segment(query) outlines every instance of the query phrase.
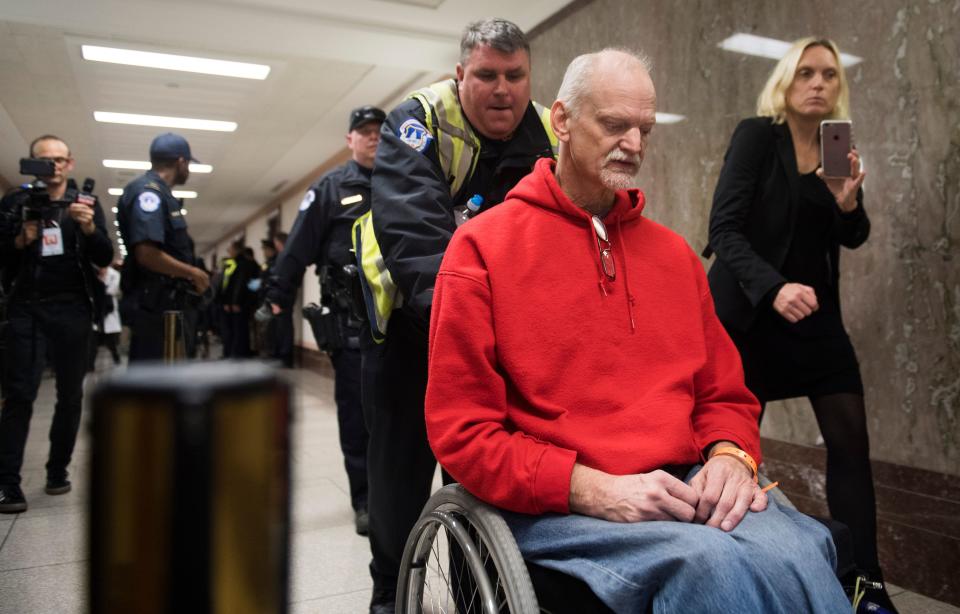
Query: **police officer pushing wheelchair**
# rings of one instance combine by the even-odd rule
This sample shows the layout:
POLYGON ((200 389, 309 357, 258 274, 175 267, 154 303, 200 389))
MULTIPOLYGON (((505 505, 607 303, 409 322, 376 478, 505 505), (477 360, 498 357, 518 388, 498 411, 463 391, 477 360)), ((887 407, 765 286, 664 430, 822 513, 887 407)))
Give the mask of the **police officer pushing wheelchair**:
POLYGON ((0 203, 0 258, 6 314, 3 320, 4 362, 3 407, 0 413, 0 513, 17 513, 27 510, 27 502, 20 487, 20 474, 31 415, 48 353, 52 356, 56 379, 57 399, 49 435, 50 445, 45 492, 54 496, 71 491, 67 468, 71 459, 80 422, 83 382, 94 315, 101 312, 93 303, 94 266, 109 266, 114 251, 105 226, 105 217, 92 190, 92 180, 86 181, 82 192, 66 177, 75 165, 67 144, 56 136, 44 135, 31 142, 29 159, 21 160, 21 173, 37 176, 37 181, 7 194, 0 203))
MULTIPOLYGON (((135 304, 131 331, 130 362, 163 358, 163 312, 169 310, 181 311, 202 302, 202 297, 207 295, 210 285, 209 274, 194 265, 193 242, 189 236, 180 203, 171 192, 172 187, 185 183, 189 177, 189 163, 194 160, 187 140, 170 132, 155 137, 150 146, 151 169, 128 184, 118 202, 118 220, 122 235, 131 251, 124 265, 122 287, 124 294, 132 297, 135 304)), ((193 331, 183 330, 188 356, 194 339, 193 331)), ((182 318, 186 329, 193 318, 182 318)))
POLYGON ((385 112, 375 107, 365 106, 351 111, 346 141, 351 153, 351 160, 327 174, 309 188, 301 202, 299 214, 269 278, 266 299, 274 315, 291 310, 305 267, 316 263, 321 287, 321 305, 305 308, 304 314, 310 322, 319 347, 329 354, 335 371, 335 389, 341 449, 344 455, 357 533, 365 535, 368 529, 366 457, 368 434, 364 422, 361 401, 361 343, 371 343, 366 327, 355 258, 351 251, 351 228, 357 217, 370 210, 370 177, 385 112))

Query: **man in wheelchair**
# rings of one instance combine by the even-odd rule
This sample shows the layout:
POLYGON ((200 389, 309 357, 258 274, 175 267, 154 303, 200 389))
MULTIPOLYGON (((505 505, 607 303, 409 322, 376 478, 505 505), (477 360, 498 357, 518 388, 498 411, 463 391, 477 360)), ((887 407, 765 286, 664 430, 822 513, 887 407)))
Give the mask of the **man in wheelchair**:
POLYGON ((851 608, 833 571, 836 554, 828 531, 820 524, 767 498, 756 483, 756 465, 760 460, 757 402, 744 385, 740 357, 716 317, 701 262, 680 236, 642 215, 646 198, 634 185, 655 123, 656 96, 645 59, 615 49, 578 57, 569 65, 550 116, 561 147, 557 161, 542 159, 499 206, 463 225, 454 235, 438 275, 432 313, 426 419, 429 441, 441 465, 474 495, 502 509, 525 560, 581 579, 615 612, 701 612, 847 612, 851 608))

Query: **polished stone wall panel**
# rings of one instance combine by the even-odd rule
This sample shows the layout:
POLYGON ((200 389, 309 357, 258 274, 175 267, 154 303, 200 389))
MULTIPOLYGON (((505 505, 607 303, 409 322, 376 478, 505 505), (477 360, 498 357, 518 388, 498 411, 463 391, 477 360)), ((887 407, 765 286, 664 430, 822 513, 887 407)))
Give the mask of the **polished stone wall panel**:
MULTIPOLYGON (((659 110, 688 116, 681 124, 657 126, 639 183, 648 197, 647 215, 679 231, 697 252, 705 245, 712 194, 731 132, 740 119, 754 114, 756 97, 775 61, 725 52, 716 44, 736 31, 789 40, 812 34, 834 38, 842 50, 865 59, 848 71, 855 136, 868 175, 865 186, 866 205, 874 227, 869 241, 857 250, 843 252, 841 290, 846 324, 859 355, 865 386, 873 458, 960 476, 960 152, 960 0, 879 1, 868 3, 816 0, 801 3, 721 0, 597 0, 576 3, 532 33, 533 97, 547 105, 553 101, 567 63, 578 54, 612 45, 640 49, 652 58, 659 110)), ((805 399, 771 404, 764 422, 764 436, 809 445, 818 444, 818 429, 805 399)))

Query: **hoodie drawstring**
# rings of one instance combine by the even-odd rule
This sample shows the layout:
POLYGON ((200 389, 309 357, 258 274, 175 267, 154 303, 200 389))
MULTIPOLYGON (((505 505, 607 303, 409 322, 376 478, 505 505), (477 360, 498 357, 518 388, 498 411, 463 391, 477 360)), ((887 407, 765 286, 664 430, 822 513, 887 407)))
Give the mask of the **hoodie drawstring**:
POLYGON ((622 218, 618 217, 617 222, 617 234, 621 244, 621 251, 623 258, 623 275, 625 292, 627 301, 628 315, 630 321, 631 333, 635 333, 636 329, 634 314, 634 309, 635 299, 631 292, 629 287, 627 255, 627 251, 623 245, 622 218))

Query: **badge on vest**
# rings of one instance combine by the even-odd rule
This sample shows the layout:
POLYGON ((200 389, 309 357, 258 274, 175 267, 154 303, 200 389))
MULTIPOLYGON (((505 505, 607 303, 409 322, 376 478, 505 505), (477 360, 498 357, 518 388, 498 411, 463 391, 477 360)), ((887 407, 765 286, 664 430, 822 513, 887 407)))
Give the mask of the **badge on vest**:
POLYGON ((352 196, 346 197, 340 200, 342 206, 348 206, 353 205, 359 203, 363 201, 363 194, 357 194, 352 196))
POLYGON ((304 211, 309 208, 314 201, 316 197, 313 189, 307 191, 302 200, 299 206, 299 211, 304 211))
POLYGON ((42 257, 64 255, 64 249, 61 230, 58 226, 54 228, 44 228, 42 236, 42 246, 41 253, 42 257))
POLYGON ((411 118, 403 122, 398 130, 398 137, 405 143, 417 151, 422 152, 427 148, 433 139, 432 136, 424 125, 416 119, 411 118))
POLYGON ((142 192, 138 198, 139 208, 146 213, 151 213, 157 211, 160 205, 161 200, 159 196, 152 192, 142 192))

